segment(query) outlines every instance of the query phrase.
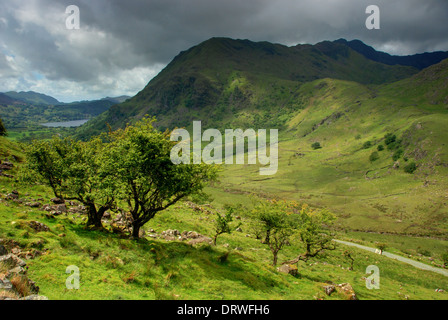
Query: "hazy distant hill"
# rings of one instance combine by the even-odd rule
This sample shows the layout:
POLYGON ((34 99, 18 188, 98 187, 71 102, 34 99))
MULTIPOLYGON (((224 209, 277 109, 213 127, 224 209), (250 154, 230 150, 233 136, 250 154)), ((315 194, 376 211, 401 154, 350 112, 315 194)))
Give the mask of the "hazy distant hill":
POLYGON ((23 102, 23 101, 12 98, 9 96, 3 93, 0 93, 0 105, 5 105, 18 104, 16 103, 22 104, 23 102))
POLYGON ((58 100, 50 96, 32 91, 25 92, 23 91, 19 92, 12 91, 4 93, 8 96, 15 99, 23 101, 30 104, 39 105, 52 105, 60 103, 58 100))
MULTIPOLYGON (((5 94, 0 94, 0 116, 4 121, 6 128, 22 128, 27 127, 31 124, 38 124, 48 122, 53 122, 89 119, 99 115, 107 110, 113 105, 120 101, 124 101, 125 96, 116 98, 106 98, 98 100, 67 103, 58 102, 54 104, 35 103, 27 102, 24 100, 19 100, 11 97, 5 94)), ((36 93, 36 97, 45 95, 36 93)), ((46 99, 49 102, 54 100, 46 99)))
POLYGON ((106 97, 100 100, 106 100, 116 103, 121 103, 125 101, 130 98, 131 98, 130 96, 122 95, 123 96, 113 97, 106 97))

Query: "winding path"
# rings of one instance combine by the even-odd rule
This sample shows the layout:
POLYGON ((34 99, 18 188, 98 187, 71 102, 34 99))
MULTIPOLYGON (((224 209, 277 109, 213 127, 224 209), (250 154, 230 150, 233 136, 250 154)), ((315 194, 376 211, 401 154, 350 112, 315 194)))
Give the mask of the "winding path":
MULTIPOLYGON (((382 254, 384 256, 401 261, 402 262, 409 264, 417 268, 424 270, 426 270, 438 273, 448 277, 448 270, 431 266, 414 260, 403 257, 402 256, 383 251, 382 254)), ((334 239, 335 242, 350 246, 352 246, 375 253, 377 249, 346 241, 345 241, 334 239)))

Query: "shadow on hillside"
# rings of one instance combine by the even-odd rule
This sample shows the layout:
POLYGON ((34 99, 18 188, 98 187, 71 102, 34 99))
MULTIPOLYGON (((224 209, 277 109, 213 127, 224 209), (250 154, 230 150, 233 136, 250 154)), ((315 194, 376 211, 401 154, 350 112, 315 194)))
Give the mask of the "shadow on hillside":
MULTIPOLYGON (((70 225, 69 229, 78 237, 85 240, 98 242, 99 246, 112 248, 111 252, 118 250, 132 250, 136 260, 132 263, 138 263, 138 259, 141 259, 141 263, 147 268, 146 275, 154 279, 156 270, 164 276, 166 286, 169 281, 169 286, 186 286, 194 289, 201 285, 207 286, 211 283, 221 283, 225 281, 236 282, 235 287, 244 287, 251 291, 263 292, 285 283, 273 267, 260 264, 247 257, 243 253, 209 245, 204 243, 193 245, 180 241, 153 240, 144 238, 138 239, 132 239, 105 231, 87 230, 81 225, 70 225)), ((80 244, 83 240, 78 241, 73 237, 67 241, 75 242, 65 246, 79 252, 83 252, 102 249, 94 249, 91 244, 86 246, 80 244)), ((215 294, 219 297, 219 291, 215 294)))

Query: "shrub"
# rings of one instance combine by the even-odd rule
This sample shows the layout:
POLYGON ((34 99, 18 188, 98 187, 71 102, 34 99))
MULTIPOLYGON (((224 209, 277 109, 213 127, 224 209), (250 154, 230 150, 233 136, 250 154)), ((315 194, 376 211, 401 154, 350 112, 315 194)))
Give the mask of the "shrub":
POLYGON ((387 145, 391 145, 390 144, 396 141, 396 135, 389 133, 388 133, 384 136, 385 140, 385 144, 387 145))
POLYGON ((406 173, 413 174, 417 168, 417 164, 416 166, 415 162, 412 162, 408 164, 404 167, 404 170, 406 173))
POLYGON ((396 161, 402 156, 403 152, 404 151, 400 148, 401 149, 396 150, 393 155, 392 157, 394 161, 396 161))
POLYGON ((314 142, 311 146, 313 150, 316 150, 322 148, 322 147, 319 142, 314 142))
POLYGON ((379 155, 378 152, 374 151, 375 152, 372 152, 369 158, 370 162, 373 162, 379 159, 379 155))
POLYGON ((384 150, 384 146, 382 145, 378 145, 377 150, 379 151, 383 151, 384 150))
POLYGON ((372 145, 371 141, 367 141, 363 144, 362 149, 367 149, 371 147, 372 145))

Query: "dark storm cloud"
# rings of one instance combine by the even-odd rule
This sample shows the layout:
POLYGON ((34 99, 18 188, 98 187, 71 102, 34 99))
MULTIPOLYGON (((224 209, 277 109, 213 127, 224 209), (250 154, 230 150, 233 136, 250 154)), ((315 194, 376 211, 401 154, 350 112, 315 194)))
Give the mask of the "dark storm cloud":
POLYGON ((148 1, 98 0, 34 0, 0 0, 1 10, 0 15, 0 91, 12 90, 16 87, 27 86, 66 99, 97 97, 115 94, 135 94, 178 53, 211 37, 217 36, 276 42, 291 45, 343 38, 350 40, 359 39, 376 48, 395 54, 410 54, 427 51, 448 50, 448 0, 378 0, 374 1, 360 0, 276 0, 152 0, 148 1), (365 10, 369 4, 379 5, 381 17, 381 30, 367 30, 365 26, 366 15, 365 10), (66 30, 65 25, 67 5, 76 5, 80 8, 81 21, 80 30, 66 30))

